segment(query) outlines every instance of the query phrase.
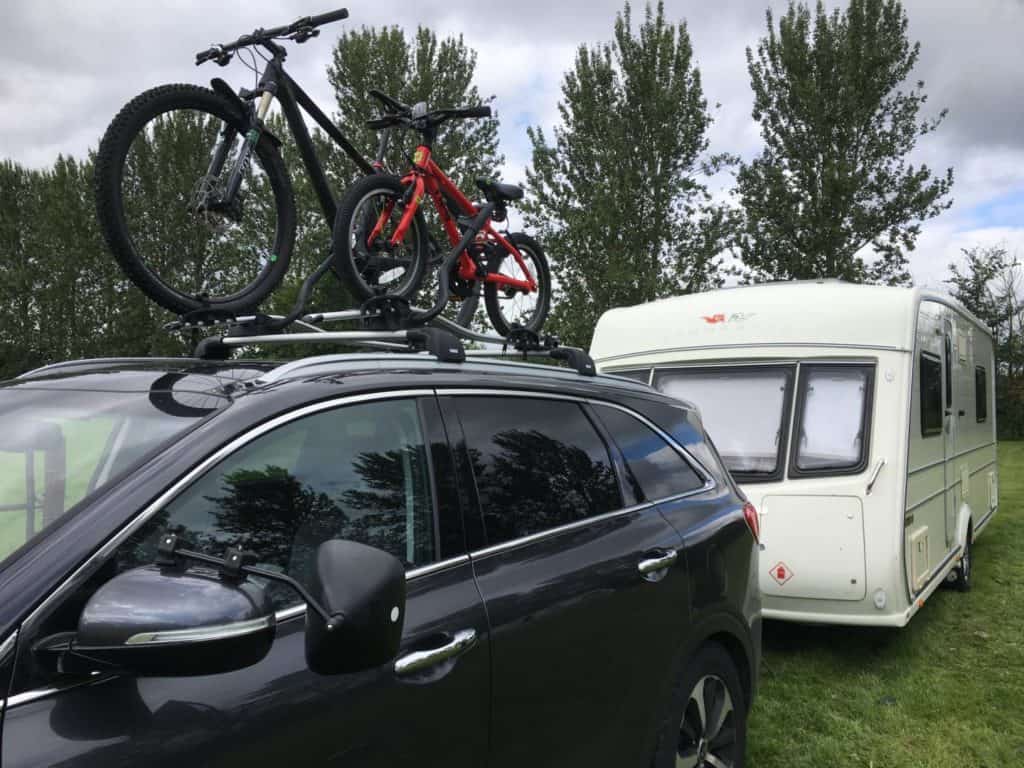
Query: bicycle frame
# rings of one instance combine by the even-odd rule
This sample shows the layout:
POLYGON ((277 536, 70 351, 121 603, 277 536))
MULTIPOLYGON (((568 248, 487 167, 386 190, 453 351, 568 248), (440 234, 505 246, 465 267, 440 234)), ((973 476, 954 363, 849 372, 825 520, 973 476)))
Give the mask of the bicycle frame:
MULTIPOLYGON (((261 95, 255 114, 259 124, 255 126, 259 131, 269 133, 262 123, 275 97, 279 100, 283 115, 295 141, 301 158, 329 227, 333 228, 337 207, 337 203, 317 154, 302 113, 308 114, 365 174, 374 173, 374 168, 337 127, 316 105, 308 95, 283 69, 286 50, 270 40, 262 44, 273 54, 261 76, 257 91, 261 95)), ((246 151, 238 156, 229 188, 228 200, 238 190, 233 178, 240 173, 248 156, 259 137, 258 133, 249 138, 246 151)), ((233 94, 225 83, 223 88, 241 103, 241 99, 233 94)), ((279 139, 271 134, 271 138, 279 144, 279 139)), ((221 153, 219 147, 214 158, 221 153)))
MULTIPOLYGON (((467 216, 476 216, 478 210, 432 159, 430 146, 419 145, 413 157, 413 168, 403 179, 403 184, 412 184, 413 190, 400 220, 390 240, 391 246, 398 246, 403 240, 421 203, 424 193, 428 194, 433 202, 452 247, 458 247, 463 237, 446 201, 450 200, 458 205, 460 214, 467 216)), ((489 218, 477 234, 477 238, 496 243, 515 258, 527 279, 521 280, 487 270, 483 282, 528 293, 538 291, 538 286, 518 249, 494 228, 489 218)), ((463 250, 458 259, 458 278, 468 281, 480 280, 476 263, 467 251, 463 250)), ((368 238, 368 244, 373 242, 380 234, 391 215, 394 202, 387 204, 368 238)))

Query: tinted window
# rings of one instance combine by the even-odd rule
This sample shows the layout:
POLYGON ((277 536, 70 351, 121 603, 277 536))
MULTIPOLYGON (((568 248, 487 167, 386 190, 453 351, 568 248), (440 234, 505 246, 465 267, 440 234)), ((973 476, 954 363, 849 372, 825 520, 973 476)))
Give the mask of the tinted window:
POLYGON ((580 406, 574 402, 525 398, 459 397, 457 403, 472 464, 489 544, 496 544, 618 509, 622 506, 618 483, 606 446, 580 406))
MULTIPOLYGON (((239 449, 183 492, 124 545, 119 555, 122 568, 152 562, 157 538, 164 529, 175 529, 190 548, 220 556, 229 547, 239 547, 256 555, 258 565, 286 573, 308 586, 315 553, 320 543, 335 537, 357 541, 391 552, 409 567, 430 563, 435 559, 434 513, 427 458, 415 401, 397 400, 354 405, 307 416, 272 431, 239 449)), ((276 583, 269 586, 278 608, 300 601, 292 591, 276 583)))
POLYGON ((871 369, 865 367, 843 366, 805 366, 801 366, 801 377, 794 463, 798 471, 823 473, 853 469, 861 465, 864 460, 869 392, 872 379, 871 369))
POLYGON ((630 482, 638 499, 642 501, 652 501, 699 489, 703 486, 703 481, 675 449, 653 430, 634 417, 618 409, 605 406, 595 406, 596 411, 622 453, 626 463, 630 482))
POLYGON ((920 392, 921 412, 920 416, 922 437, 941 433, 943 420, 942 385, 942 367, 939 360, 923 353, 920 357, 920 392))
POLYGON ((696 405, 706 429, 714 438, 728 469, 742 479, 754 481, 768 479, 779 474, 784 424, 786 420, 792 368, 773 367, 736 367, 726 368, 703 368, 687 370, 656 371, 654 385, 665 393, 696 405))
POLYGON ((979 366, 975 368, 976 421, 983 422, 987 420, 987 395, 986 372, 985 367, 979 366))

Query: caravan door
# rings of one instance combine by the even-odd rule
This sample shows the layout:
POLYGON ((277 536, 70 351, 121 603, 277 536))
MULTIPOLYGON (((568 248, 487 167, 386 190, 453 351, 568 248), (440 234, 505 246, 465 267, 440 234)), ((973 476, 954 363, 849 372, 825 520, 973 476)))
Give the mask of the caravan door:
POLYGON ((952 318, 948 316, 943 319, 943 353, 942 357, 943 371, 944 423, 943 431, 945 507, 945 541, 947 550, 953 546, 956 538, 956 518, 960 495, 957 491, 956 481, 957 477, 956 458, 959 414, 956 409, 957 398, 955 396, 956 383, 957 351, 954 347, 955 330, 952 318))

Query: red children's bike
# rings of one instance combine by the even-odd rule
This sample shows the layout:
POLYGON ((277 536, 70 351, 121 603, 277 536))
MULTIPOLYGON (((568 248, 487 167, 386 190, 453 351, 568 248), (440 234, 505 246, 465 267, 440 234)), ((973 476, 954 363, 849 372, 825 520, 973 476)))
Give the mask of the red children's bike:
POLYGON ((333 231, 333 245, 338 271, 356 297, 365 300, 384 295, 408 299, 419 289, 427 269, 440 263, 442 271, 438 278, 441 296, 462 303, 469 312, 459 311, 459 323, 469 324, 481 287, 489 319, 499 335, 506 336, 517 327, 539 332, 550 308, 551 282, 547 261, 539 244, 523 233, 500 233, 493 225, 507 219, 507 204, 523 198, 522 188, 478 177, 477 184, 487 202, 477 206, 462 193, 432 158, 432 147, 440 128, 446 121, 490 117, 489 106, 429 110, 424 102, 410 107, 378 91, 369 92, 384 105, 386 113, 367 124, 383 132, 375 174, 362 178, 347 189, 339 205, 333 231), (386 173, 381 162, 393 129, 417 131, 421 136, 409 172, 400 177, 386 173), (424 194, 432 200, 450 245, 447 255, 438 256, 421 209, 424 194))

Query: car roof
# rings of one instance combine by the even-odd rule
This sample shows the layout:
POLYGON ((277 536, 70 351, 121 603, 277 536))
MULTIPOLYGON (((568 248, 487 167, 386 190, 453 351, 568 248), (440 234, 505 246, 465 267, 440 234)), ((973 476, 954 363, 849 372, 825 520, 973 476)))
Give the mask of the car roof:
POLYGON ((410 382, 430 386, 486 386, 491 388, 504 382, 511 386, 536 384, 547 390, 585 387, 617 390, 625 394, 665 397, 646 384, 629 378, 608 374, 585 376, 565 367, 486 357, 469 358, 459 363, 441 362, 426 353, 346 353, 310 357, 287 362, 248 360, 214 362, 192 358, 104 358, 63 362, 41 367, 0 385, 92 390, 147 391, 165 386, 176 391, 209 392, 230 392, 233 398, 270 389, 279 390, 302 382, 351 381, 360 377, 377 381, 385 377, 391 386, 409 386, 410 382))

